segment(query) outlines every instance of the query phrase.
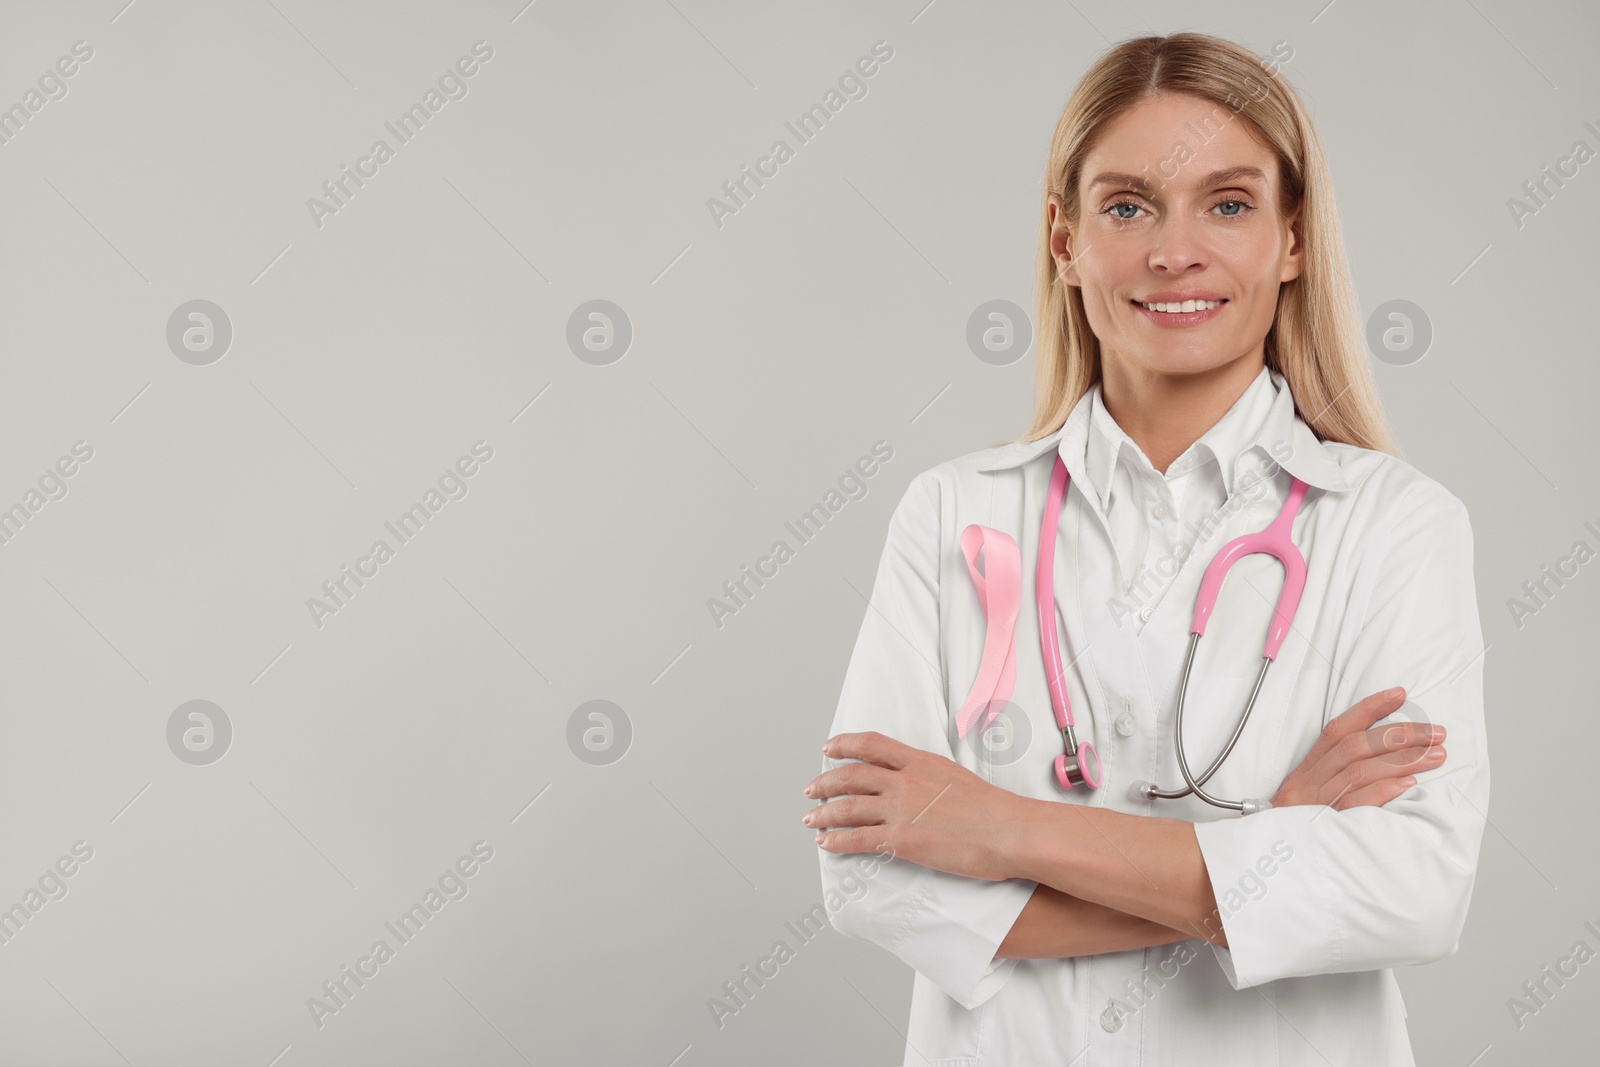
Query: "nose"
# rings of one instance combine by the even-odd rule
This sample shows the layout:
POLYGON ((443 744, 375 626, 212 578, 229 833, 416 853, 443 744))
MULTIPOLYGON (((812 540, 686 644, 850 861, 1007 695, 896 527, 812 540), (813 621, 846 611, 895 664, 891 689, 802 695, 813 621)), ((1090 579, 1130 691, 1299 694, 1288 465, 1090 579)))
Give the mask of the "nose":
POLYGON ((1154 230, 1149 260, 1150 269, 1159 273, 1180 274, 1199 265, 1204 266, 1206 254, 1198 222, 1179 215, 1169 215, 1159 220, 1154 230))

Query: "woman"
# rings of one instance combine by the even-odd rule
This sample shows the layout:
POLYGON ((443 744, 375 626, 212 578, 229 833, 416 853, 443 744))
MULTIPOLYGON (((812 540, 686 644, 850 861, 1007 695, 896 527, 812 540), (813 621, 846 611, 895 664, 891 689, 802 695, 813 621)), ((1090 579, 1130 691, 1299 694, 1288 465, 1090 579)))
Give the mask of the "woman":
MULTIPOLYGON (((1366 367, 1321 145, 1295 92, 1246 50, 1208 35, 1180 34, 1123 42, 1095 65, 1069 99, 1050 148, 1039 257, 1037 412, 1024 440, 963 456, 919 474, 897 506, 819 774, 807 787, 833 925, 884 947, 916 969, 905 1062, 952 1064, 1412 1064, 1395 966, 1433 961, 1456 951, 1473 884, 1489 789, 1482 707, 1482 640, 1473 585, 1471 529, 1461 501, 1394 455, 1366 367), (1215 798, 1270 798, 1270 807, 1243 815, 1196 797, 1149 800, 1139 783, 1181 790, 1173 723, 1201 572, 1224 543, 1271 525, 1298 481, 1306 486, 1291 528, 1307 567, 1301 602, 1230 757, 1202 787, 1215 798), (1005 533, 1016 542, 1024 597, 1013 640, 1015 690, 1002 708, 966 699, 990 724, 957 722, 989 636, 960 535, 975 524, 1005 533), (1078 738, 1098 749, 1103 781, 1063 788, 1051 766, 1063 751, 1048 692, 1032 593, 1045 497, 1058 456, 1069 479, 1055 540, 1055 621, 1078 738)), ((1197 651, 1185 702, 1184 743, 1195 776, 1223 750, 1256 682, 1284 568, 1258 554, 1232 567, 1197 651)))

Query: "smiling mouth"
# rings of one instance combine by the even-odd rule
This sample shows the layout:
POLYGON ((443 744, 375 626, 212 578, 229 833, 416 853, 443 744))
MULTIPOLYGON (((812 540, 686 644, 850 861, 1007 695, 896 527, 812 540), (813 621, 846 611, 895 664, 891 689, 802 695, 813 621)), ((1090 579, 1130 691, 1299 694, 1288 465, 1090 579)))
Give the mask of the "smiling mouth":
POLYGON ((1218 307, 1227 302, 1226 300, 1207 301, 1203 300, 1191 300, 1179 302, 1142 302, 1135 299, 1129 302, 1150 312, 1173 314, 1182 314, 1208 310, 1218 307))

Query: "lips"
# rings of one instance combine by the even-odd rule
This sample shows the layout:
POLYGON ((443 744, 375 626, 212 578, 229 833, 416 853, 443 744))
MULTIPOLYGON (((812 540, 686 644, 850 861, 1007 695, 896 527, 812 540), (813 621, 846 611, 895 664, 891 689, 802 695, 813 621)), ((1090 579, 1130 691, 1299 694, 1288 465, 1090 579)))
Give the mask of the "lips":
POLYGON ((1169 296, 1162 293, 1141 299, 1131 301, 1136 305, 1152 311, 1160 310, 1166 313, 1179 313, 1185 310, 1192 311, 1207 310, 1210 305, 1221 305, 1227 302, 1225 298, 1210 296, 1169 296))
MULTIPOLYGON (((1194 303, 1182 303, 1177 306, 1191 308, 1186 311, 1161 311, 1150 309, 1135 299, 1129 303, 1143 316, 1153 324, 1161 328, 1182 328, 1197 325, 1208 321, 1222 312, 1228 306, 1226 299, 1209 307, 1203 306, 1207 301, 1199 300, 1194 303)), ((1172 306, 1163 301, 1157 301, 1165 306, 1172 306)))
POLYGON ((1181 302, 1189 300, 1200 300, 1216 302, 1226 300, 1219 293, 1201 288, 1193 287, 1180 290, 1166 290, 1147 293, 1144 297, 1136 299, 1145 303, 1160 303, 1181 302))

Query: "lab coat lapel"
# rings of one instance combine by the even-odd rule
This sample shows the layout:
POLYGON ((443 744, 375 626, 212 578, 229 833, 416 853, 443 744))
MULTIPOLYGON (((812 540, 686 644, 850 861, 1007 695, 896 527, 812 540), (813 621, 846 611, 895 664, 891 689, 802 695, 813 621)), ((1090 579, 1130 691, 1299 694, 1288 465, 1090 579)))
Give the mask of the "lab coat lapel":
MULTIPOLYGON (((964 702, 981 666, 986 632, 983 624, 962 626, 956 647, 947 650, 952 665, 951 678, 949 740, 959 762, 992 783, 1017 791, 1026 780, 1018 764, 1032 764, 1026 754, 1051 738, 1038 736, 1052 720, 1045 682, 1034 595, 1039 517, 1048 485, 1047 439, 1003 448, 1000 453, 1010 452, 1012 461, 982 470, 989 489, 957 523, 956 538, 970 523, 979 523, 1010 536, 1017 548, 1022 578, 1020 603, 1012 642, 1016 669, 1014 687, 1007 705, 987 728, 961 737, 952 711, 964 702), (1020 461, 1014 451, 1023 448, 1035 454, 1035 460, 1020 461)), ((968 620, 981 619, 976 593, 966 573, 957 579, 963 590, 958 614, 968 620)), ((958 544, 948 550, 961 562, 958 544)))
MULTIPOLYGON (((1038 441, 1006 446, 980 468, 988 485, 972 510, 957 523, 956 537, 968 523, 977 522, 1010 535, 1020 555, 1023 594, 1014 633, 1016 676, 1009 707, 984 736, 974 732, 960 738, 953 717, 948 731, 959 762, 994 784, 1030 798, 1098 805, 1105 803, 1099 792, 1063 791, 1056 782, 1050 767, 1062 744, 1048 690, 1036 594, 1040 535, 1056 536, 1055 603, 1049 617, 1057 629, 1065 670, 1064 681, 1081 739, 1095 739, 1094 715, 1090 714, 1088 664, 1066 626, 1062 611, 1080 593, 1078 542, 1100 521, 1100 536, 1106 536, 1104 521, 1092 503, 1095 494, 1080 487, 1068 491, 1059 525, 1049 532, 1041 529, 1051 474, 1058 454, 1063 454, 1071 480, 1084 478, 1083 417, 1088 411, 1080 406, 1060 431, 1038 441), (1094 520, 1085 517, 1085 511, 1097 514, 1094 520)), ((984 639, 983 626, 962 626, 958 646, 949 650, 952 665, 951 708, 961 706, 981 664, 984 639)), ((979 610, 969 577, 963 573, 960 615, 970 621, 979 610)), ((961 564, 958 547, 951 546, 952 558, 961 564)))

